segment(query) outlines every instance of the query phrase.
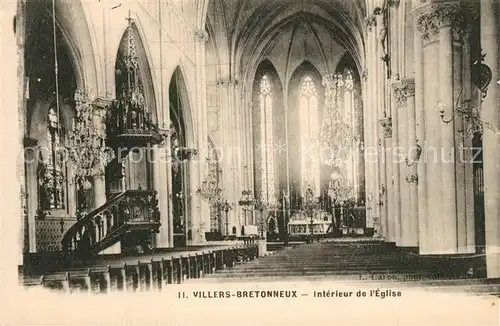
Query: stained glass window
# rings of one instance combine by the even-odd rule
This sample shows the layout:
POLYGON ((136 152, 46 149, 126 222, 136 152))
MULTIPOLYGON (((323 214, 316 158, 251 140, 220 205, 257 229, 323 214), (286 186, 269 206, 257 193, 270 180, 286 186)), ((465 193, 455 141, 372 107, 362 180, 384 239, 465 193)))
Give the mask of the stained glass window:
POLYGON ((261 78, 260 87, 260 142, 262 154, 261 168, 262 174, 261 191, 264 202, 273 203, 275 199, 274 159, 274 154, 273 115, 271 85, 269 78, 265 75, 261 78))
POLYGON ((319 115, 317 91, 314 81, 310 76, 306 76, 300 85, 300 125, 301 147, 301 188, 303 193, 309 186, 313 191, 316 196, 320 194, 320 167, 318 141, 319 131, 319 115))

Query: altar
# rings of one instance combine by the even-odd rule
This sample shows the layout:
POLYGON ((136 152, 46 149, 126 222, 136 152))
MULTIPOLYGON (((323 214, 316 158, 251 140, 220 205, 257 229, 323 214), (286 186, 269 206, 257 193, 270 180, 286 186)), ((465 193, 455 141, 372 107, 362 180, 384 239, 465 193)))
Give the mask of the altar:
POLYGON ((332 222, 331 215, 326 212, 322 211, 317 211, 313 214, 312 218, 303 212, 299 212, 292 214, 291 218, 288 224, 288 235, 308 235, 310 234, 323 235, 327 234, 330 226, 332 222))

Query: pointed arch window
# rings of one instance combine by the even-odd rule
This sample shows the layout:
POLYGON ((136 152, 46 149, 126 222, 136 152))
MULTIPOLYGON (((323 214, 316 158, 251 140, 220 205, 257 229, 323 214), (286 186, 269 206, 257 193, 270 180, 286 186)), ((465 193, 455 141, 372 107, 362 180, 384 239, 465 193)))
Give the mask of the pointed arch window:
POLYGON ((358 169, 359 153, 356 149, 358 145, 357 143, 359 139, 358 130, 357 130, 359 114, 356 107, 355 100, 356 102, 353 73, 350 69, 345 69, 342 76, 343 81, 342 85, 344 91, 343 95, 342 118, 344 122, 349 126, 349 134, 344 136, 351 138, 346 165, 346 171, 347 177, 353 185, 355 193, 357 195, 359 187, 358 180, 358 169))
POLYGON ((320 192, 320 167, 318 146, 319 126, 318 96, 315 84, 313 80, 310 76, 306 75, 300 85, 300 107, 299 105, 300 123, 301 151, 301 189, 303 193, 309 186, 317 196, 320 192))
POLYGON ((262 197, 265 202, 274 203, 275 199, 275 188, 274 153, 273 116, 272 96, 270 79, 266 74, 261 78, 260 87, 260 139, 262 154, 261 168, 262 174, 262 180, 261 187, 262 197))

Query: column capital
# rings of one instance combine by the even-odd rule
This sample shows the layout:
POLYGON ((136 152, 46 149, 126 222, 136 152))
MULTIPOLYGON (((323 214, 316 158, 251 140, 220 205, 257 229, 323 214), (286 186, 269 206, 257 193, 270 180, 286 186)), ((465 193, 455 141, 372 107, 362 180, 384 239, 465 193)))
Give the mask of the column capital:
POLYGON ((413 78, 402 78, 404 79, 397 80, 391 84, 393 91, 394 96, 396 100, 397 107, 402 107, 406 106, 407 97, 411 97, 415 95, 415 82, 413 78))
POLYGON ((451 27, 454 34, 460 37, 466 33, 470 29, 471 21, 478 19, 479 15, 477 9, 472 1, 462 0, 456 0, 452 1, 438 1, 428 2, 416 8, 414 12, 416 19, 416 29, 421 32, 421 38, 428 41, 435 38, 441 28, 446 27, 451 27))

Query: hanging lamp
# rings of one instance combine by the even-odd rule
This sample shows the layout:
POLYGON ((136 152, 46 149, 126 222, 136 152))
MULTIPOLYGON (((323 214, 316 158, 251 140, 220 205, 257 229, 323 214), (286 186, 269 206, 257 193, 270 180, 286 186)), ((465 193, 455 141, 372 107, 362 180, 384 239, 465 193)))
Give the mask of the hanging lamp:
MULTIPOLYGON (((97 176, 103 176, 105 172, 105 167, 112 161, 115 156, 113 151, 106 147, 106 109, 92 104, 87 91, 79 88, 75 91, 74 100, 76 114, 73 119, 71 128, 68 134, 68 139, 66 143, 66 148, 68 152, 68 157, 72 166, 70 181, 80 186, 85 190, 89 190, 92 186, 90 179, 97 176)), ((57 46, 55 16, 55 0, 52 0, 53 29, 55 62, 55 80, 57 113, 59 118, 60 108, 59 98, 58 75, 57 46)))

